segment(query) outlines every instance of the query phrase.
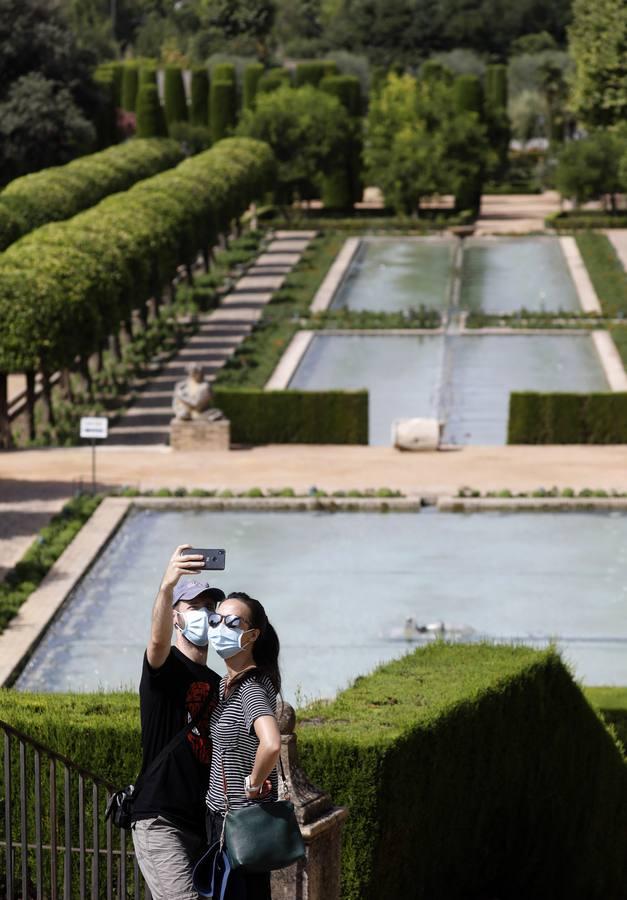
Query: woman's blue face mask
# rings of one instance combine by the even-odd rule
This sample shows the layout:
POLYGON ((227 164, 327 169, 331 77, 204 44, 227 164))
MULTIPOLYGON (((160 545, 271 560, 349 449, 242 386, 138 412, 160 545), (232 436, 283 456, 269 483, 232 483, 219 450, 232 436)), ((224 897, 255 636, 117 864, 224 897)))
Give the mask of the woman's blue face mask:
POLYGON ((254 629, 243 630, 240 626, 243 619, 235 615, 224 615, 214 612, 209 614, 208 619, 209 630, 208 635, 210 644, 219 656, 224 659, 232 658, 246 648, 242 644, 242 637, 254 629))

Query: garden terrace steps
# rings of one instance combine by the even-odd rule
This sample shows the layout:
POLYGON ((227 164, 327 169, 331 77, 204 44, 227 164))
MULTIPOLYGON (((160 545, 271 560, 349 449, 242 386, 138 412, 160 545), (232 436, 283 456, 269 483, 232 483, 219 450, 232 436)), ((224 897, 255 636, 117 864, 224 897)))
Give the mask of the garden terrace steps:
POLYGON ((198 329, 175 355, 151 367, 153 372, 137 395, 133 404, 119 419, 119 423, 110 428, 107 443, 111 445, 163 445, 168 443, 170 422, 172 417, 172 396, 176 383, 185 377, 187 365, 192 362, 199 362, 203 367, 207 380, 212 382, 220 369, 250 333, 263 314, 264 307, 272 298, 273 292, 281 288, 286 276, 300 259, 303 252, 316 235, 315 231, 281 232, 277 233, 252 265, 221 300, 218 308, 197 318, 198 329))

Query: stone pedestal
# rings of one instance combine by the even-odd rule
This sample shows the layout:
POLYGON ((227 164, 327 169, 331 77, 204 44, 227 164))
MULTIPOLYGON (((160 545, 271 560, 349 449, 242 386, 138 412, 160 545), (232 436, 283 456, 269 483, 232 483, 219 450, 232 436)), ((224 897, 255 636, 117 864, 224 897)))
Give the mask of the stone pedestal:
POLYGON ((290 704, 283 704, 279 717, 282 740, 281 755, 290 797, 294 805, 306 849, 305 859, 288 868, 272 873, 272 900, 340 900, 341 854, 341 828, 348 814, 346 809, 333 806, 330 797, 312 786, 298 765, 296 738, 294 733, 295 715, 290 704))
POLYGON ((442 425, 436 419, 412 418, 413 419, 395 420, 393 424, 392 433, 393 444, 397 449, 411 451, 429 451, 438 449, 441 437, 442 425))
POLYGON ((183 420, 172 418, 170 425, 170 445, 173 450, 186 451, 222 451, 230 449, 230 421, 224 418, 212 421, 202 417, 197 419, 183 420))

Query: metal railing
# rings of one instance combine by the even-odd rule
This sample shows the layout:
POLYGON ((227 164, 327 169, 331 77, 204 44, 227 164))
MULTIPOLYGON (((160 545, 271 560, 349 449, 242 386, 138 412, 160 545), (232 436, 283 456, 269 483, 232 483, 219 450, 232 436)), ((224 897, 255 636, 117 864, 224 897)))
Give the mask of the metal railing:
POLYGON ((111 784, 0 720, 0 737, 3 741, 2 781, 0 785, 0 896, 9 900, 125 900, 150 900, 151 895, 142 877, 135 857, 131 838, 127 832, 113 827, 111 821, 104 822, 104 809, 113 789, 111 784))

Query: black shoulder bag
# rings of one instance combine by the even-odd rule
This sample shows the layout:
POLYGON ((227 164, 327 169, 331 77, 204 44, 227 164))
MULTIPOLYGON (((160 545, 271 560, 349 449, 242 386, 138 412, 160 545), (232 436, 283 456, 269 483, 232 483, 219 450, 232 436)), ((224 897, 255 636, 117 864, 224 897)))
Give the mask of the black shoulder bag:
POLYGON ((107 804, 105 812, 105 821, 111 818, 113 825, 121 829, 130 829, 132 822, 133 803, 139 792, 143 780, 156 771, 161 764, 193 727, 197 725, 209 704, 211 692, 209 692, 198 714, 182 729, 168 743, 153 760, 146 770, 139 775, 135 785, 130 784, 112 794, 107 804))

